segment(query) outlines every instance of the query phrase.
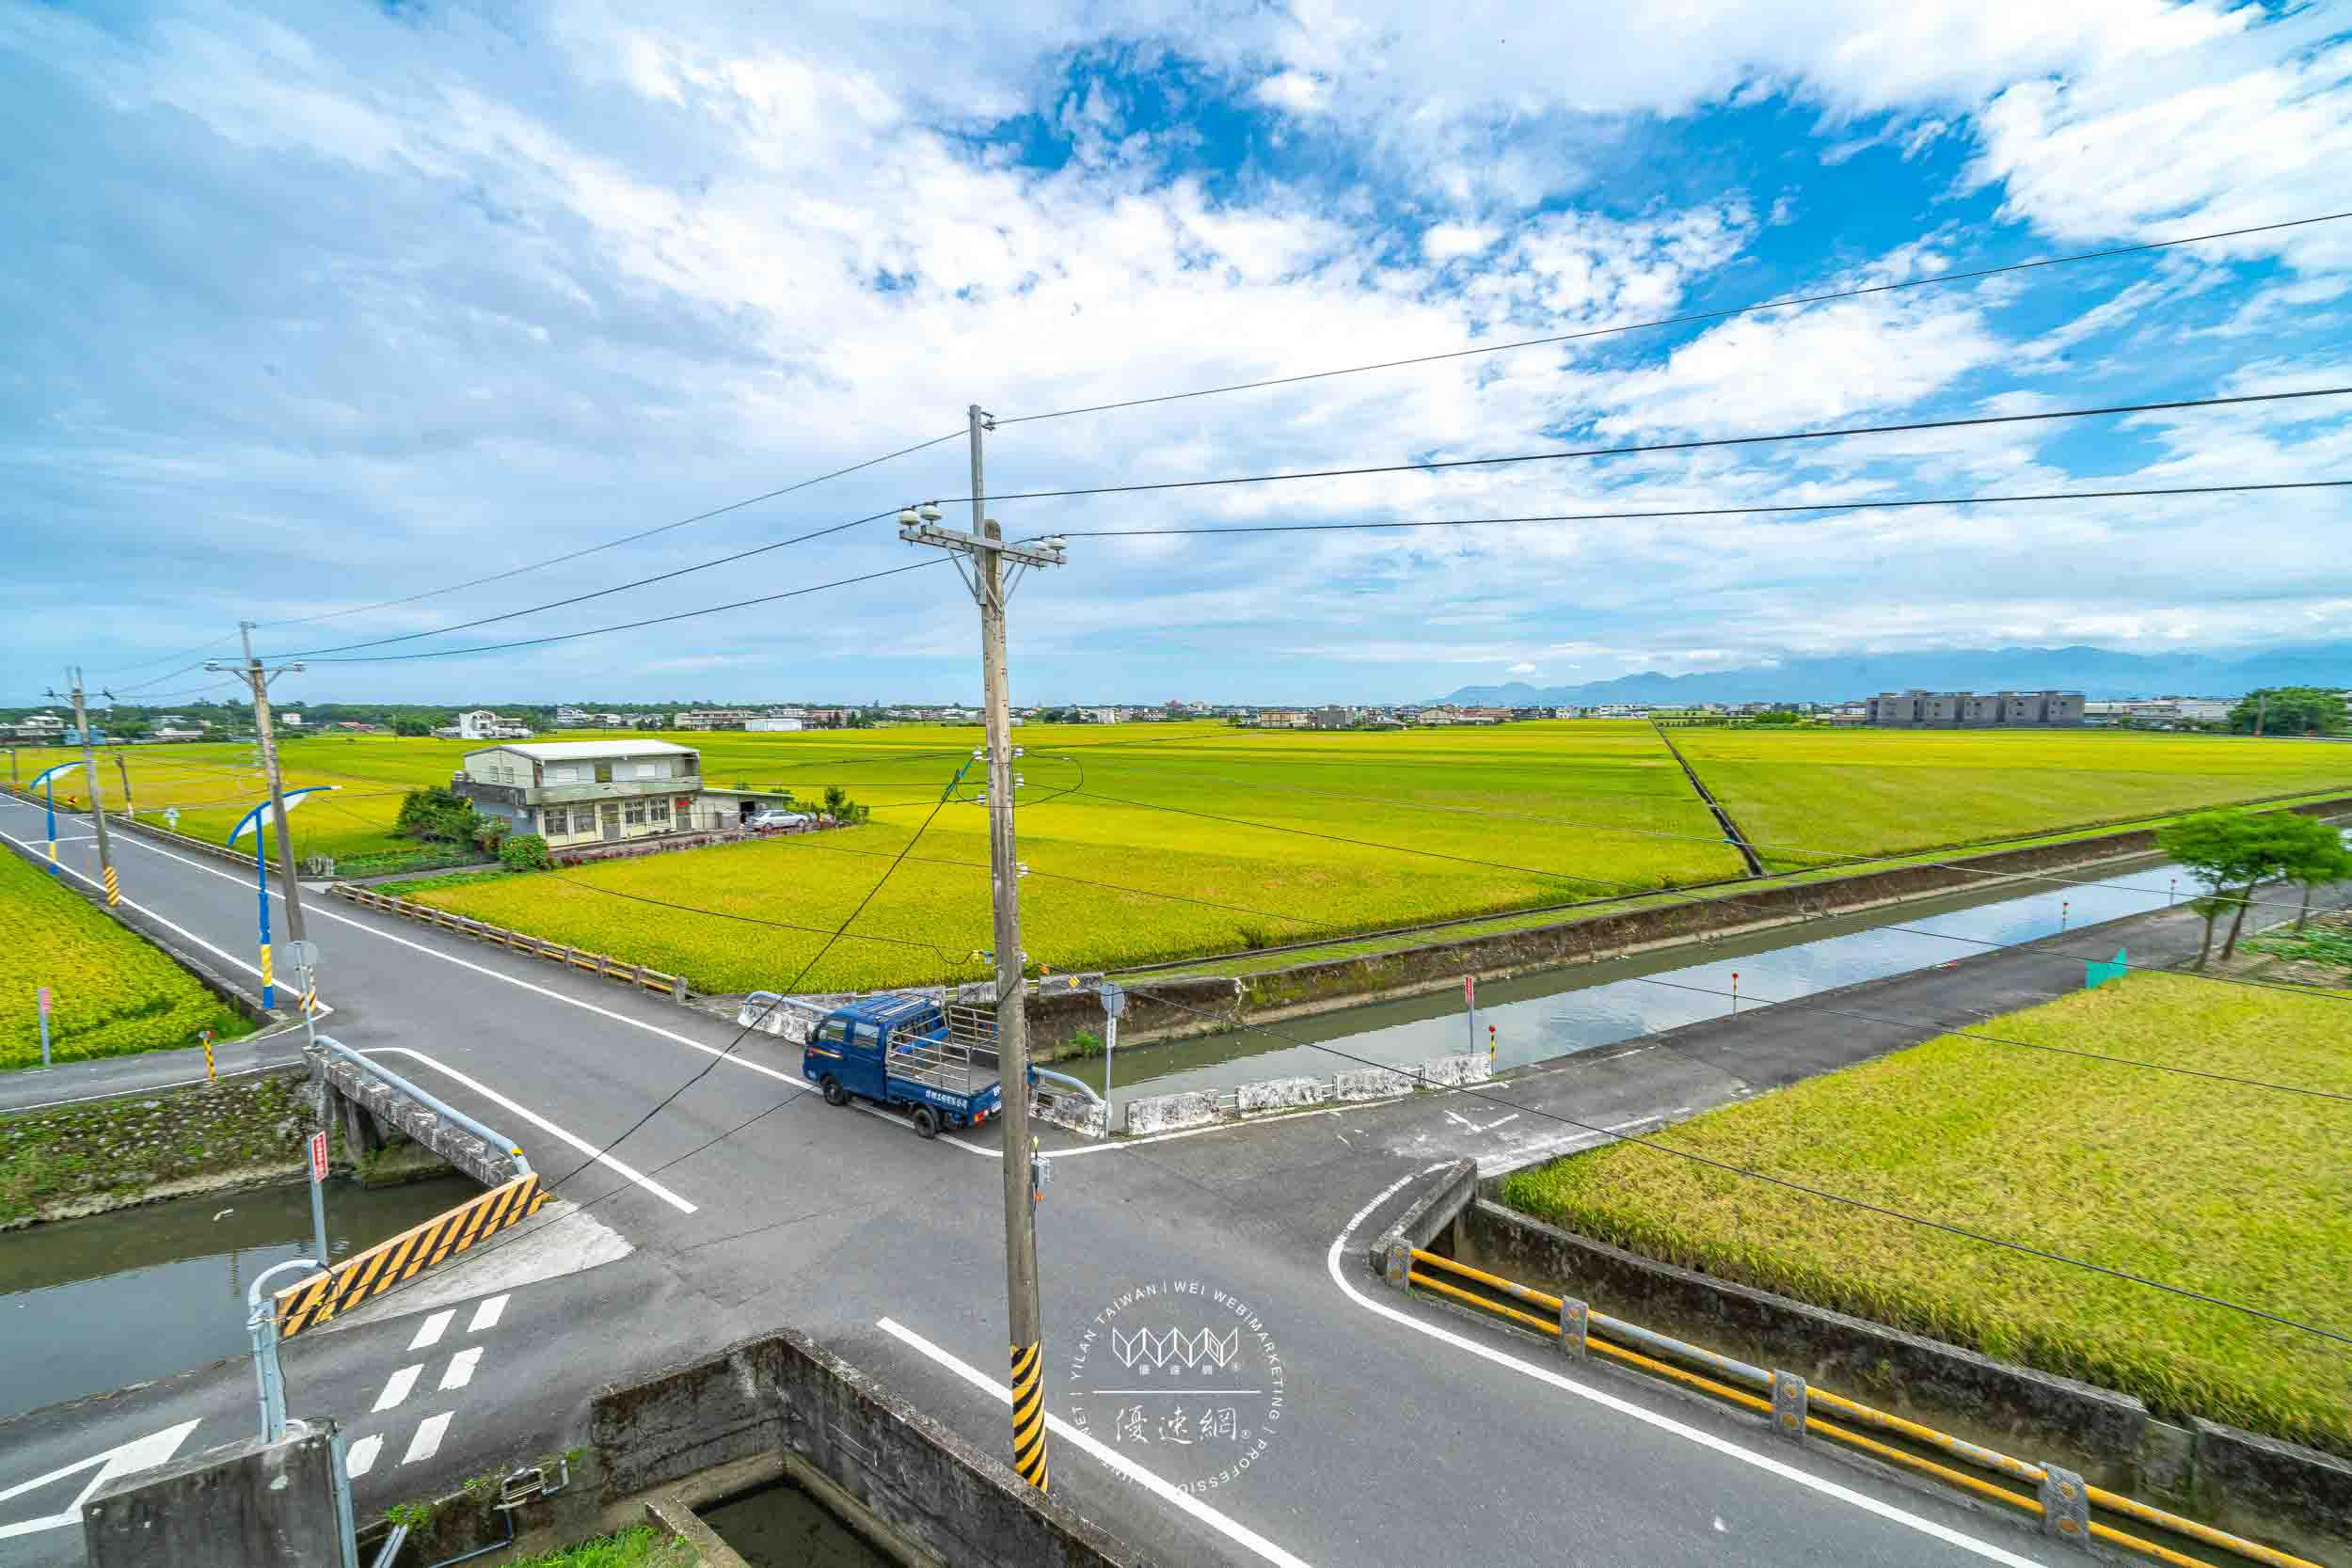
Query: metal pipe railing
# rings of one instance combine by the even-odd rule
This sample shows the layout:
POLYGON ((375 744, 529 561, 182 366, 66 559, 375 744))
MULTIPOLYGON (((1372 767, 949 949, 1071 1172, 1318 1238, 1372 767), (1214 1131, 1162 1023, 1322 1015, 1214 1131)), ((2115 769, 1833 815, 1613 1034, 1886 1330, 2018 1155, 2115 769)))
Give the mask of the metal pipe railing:
MULTIPOLYGON (((1677 1357, 1753 1386, 1772 1389, 1772 1372, 1601 1313, 1578 1306, 1585 1320, 1588 1350, 1767 1416, 1774 1413, 1772 1402, 1659 1357, 1677 1357), (1656 1353, 1652 1355, 1597 1337, 1604 1333, 1656 1353)), ((1403 1276, 1407 1284, 1456 1300, 1557 1339, 1563 1332, 1558 1317, 1569 1304, 1552 1295, 1414 1246, 1403 1276), (1549 1320, 1436 1277, 1416 1265, 1440 1269, 1554 1314, 1549 1320)), ((2050 1479, 2048 1469, 1820 1388, 1804 1388, 1805 1405, 1817 1405, 2023 1484, 2041 1486, 2050 1479)), ((2224 1550, 2269 1568, 2321 1568, 2318 1564, 2104 1489, 2086 1485, 2082 1490, 2091 1506, 2224 1550)), ((1808 1407, 1804 1429, 1881 1460, 1927 1475, 2039 1517, 2049 1512, 2042 1500, 1857 1433, 1811 1414, 1808 1407)), ((2212 1568, 2202 1561, 2093 1519, 2087 1525, 2090 1537, 2182 1568, 2212 1568)))
POLYGON ((516 1176, 532 1175, 532 1168, 518 1144, 374 1061, 328 1036, 319 1034, 314 1041, 318 1046, 423 1104, 441 1117, 505 1152, 514 1160, 516 1176))

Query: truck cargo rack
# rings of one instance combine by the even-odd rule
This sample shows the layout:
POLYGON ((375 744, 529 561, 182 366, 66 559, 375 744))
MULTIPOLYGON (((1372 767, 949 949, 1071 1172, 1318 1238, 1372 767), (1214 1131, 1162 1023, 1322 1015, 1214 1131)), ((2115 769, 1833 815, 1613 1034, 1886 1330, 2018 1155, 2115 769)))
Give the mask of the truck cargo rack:
POLYGON ((890 1075, 960 1095, 970 1096, 995 1081, 999 1069, 993 1012, 985 1009, 952 1005, 943 1009, 947 1020, 946 1034, 901 1029, 892 1031, 887 1040, 887 1069, 890 1075))

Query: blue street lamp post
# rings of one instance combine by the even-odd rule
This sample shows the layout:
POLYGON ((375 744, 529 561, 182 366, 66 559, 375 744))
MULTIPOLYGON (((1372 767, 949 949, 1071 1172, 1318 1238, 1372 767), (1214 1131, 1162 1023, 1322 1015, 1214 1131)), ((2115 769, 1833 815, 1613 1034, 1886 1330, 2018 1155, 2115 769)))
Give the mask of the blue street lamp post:
MULTIPOLYGON (((270 809, 271 801, 260 802, 241 819, 228 839, 232 846, 249 828, 254 832, 261 979, 262 990, 262 1004, 265 1008, 275 1006, 273 960, 265 844, 262 816, 270 809)), ((298 801, 316 794, 334 790, 335 785, 318 785, 284 792, 284 808, 291 813, 298 801)), ((307 1013, 310 999, 307 985, 303 995, 307 1013)))
POLYGON ((53 878, 61 875, 57 853, 56 812, 54 790, 56 777, 81 769, 81 762, 69 762, 46 769, 32 782, 33 787, 43 788, 46 803, 46 819, 48 871, 53 878))

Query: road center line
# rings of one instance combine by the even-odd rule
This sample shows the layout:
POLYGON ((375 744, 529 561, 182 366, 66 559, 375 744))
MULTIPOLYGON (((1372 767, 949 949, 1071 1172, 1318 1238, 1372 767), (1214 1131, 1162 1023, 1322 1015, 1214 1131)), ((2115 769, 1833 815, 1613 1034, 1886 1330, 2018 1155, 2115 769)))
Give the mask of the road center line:
POLYGON ((1335 1239, 1327 1255, 1327 1272, 1344 1295, 1360 1308, 1427 1337, 1771 1474, 2010 1568, 2041 1568, 2036 1562, 1983 1541, 1749 1449, 1740 1445, 1661 1415, 1367 1298, 1350 1284, 1342 1272, 1340 1258, 1356 1228, 1377 1208, 1409 1183, 1453 1164, 1450 1161, 1399 1180, 1358 1212, 1335 1239))
MULTIPOLYGON (((1222 1513, 1206 1505, 1048 1411, 1044 1421, 1051 1432, 1119 1475, 1278 1568, 1310 1568, 1305 1561, 1222 1513)), ((887 1316, 877 1321, 877 1326, 977 1388, 1009 1406, 1010 1389, 887 1316)))
POLYGON ((697 1212, 697 1206, 638 1170, 485 1085, 421 1052, 397 1046, 378 1046, 361 1054, 399 1054, 424 1064, 521 1119, 557 1138, 636 1185, 664 1200, 685 1214, 697 1212))

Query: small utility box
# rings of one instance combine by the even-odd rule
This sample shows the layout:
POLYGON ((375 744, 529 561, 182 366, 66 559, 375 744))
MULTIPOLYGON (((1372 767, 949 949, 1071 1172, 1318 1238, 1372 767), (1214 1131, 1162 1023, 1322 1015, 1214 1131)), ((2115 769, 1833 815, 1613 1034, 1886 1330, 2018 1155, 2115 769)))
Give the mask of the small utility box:
POLYGON ((101 1487, 83 1507, 85 1550, 91 1568, 343 1568, 342 1535, 333 1482, 332 1427, 317 1421, 312 1430, 270 1440, 257 1436, 163 1466, 122 1477, 101 1487))

